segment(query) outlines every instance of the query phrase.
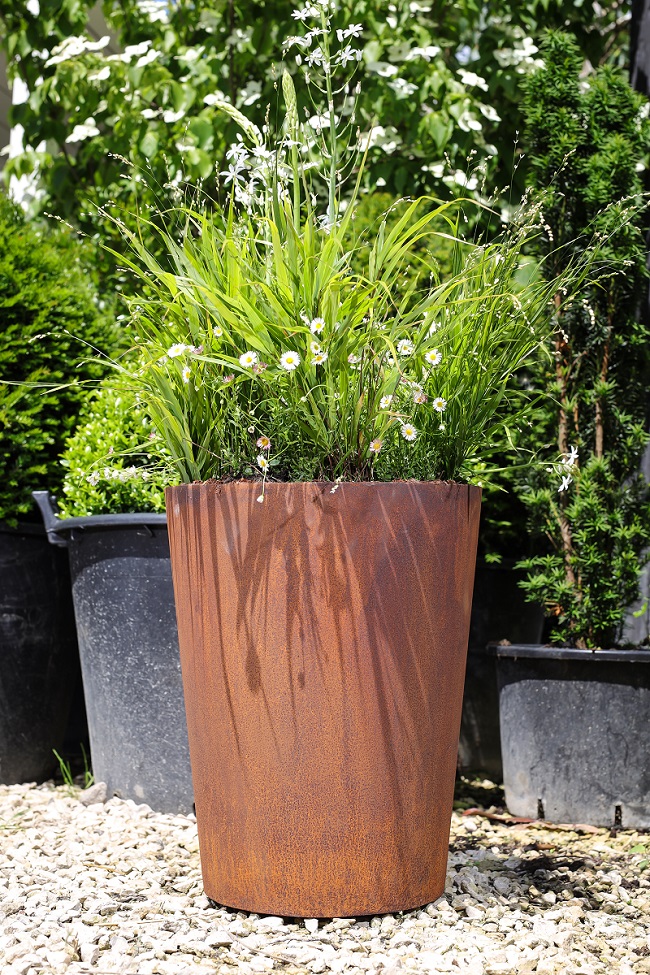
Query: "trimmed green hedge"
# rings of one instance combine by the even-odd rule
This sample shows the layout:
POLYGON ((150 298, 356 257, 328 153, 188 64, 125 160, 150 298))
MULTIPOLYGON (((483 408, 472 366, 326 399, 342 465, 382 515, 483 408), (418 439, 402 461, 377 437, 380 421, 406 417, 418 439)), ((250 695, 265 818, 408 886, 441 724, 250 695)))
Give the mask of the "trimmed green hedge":
POLYGON ((37 519, 31 496, 32 489, 58 490, 64 476, 58 457, 77 420, 80 407, 105 370, 93 358, 97 349, 110 354, 116 349, 117 331, 112 316, 102 310, 93 286, 90 266, 86 264, 87 249, 77 238, 57 228, 50 230, 29 222, 21 210, 0 193, 0 521, 12 525, 20 518, 37 519))
POLYGON ((59 500, 60 513, 64 517, 143 511, 165 512, 164 486, 177 480, 171 469, 167 474, 168 463, 164 449, 154 433, 145 411, 130 391, 113 388, 109 379, 86 408, 83 419, 67 445, 61 461, 66 471, 62 496, 59 500))

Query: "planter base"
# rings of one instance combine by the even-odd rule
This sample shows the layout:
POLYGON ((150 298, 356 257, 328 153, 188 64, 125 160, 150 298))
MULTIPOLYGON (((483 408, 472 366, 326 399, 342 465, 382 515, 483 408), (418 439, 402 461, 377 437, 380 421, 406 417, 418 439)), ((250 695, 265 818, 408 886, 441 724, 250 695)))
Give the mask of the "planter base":
POLYGON ((558 822, 641 828, 650 828, 650 747, 647 736, 650 725, 650 651, 616 651, 560 650, 542 647, 511 646, 493 648, 497 656, 506 806, 513 815, 558 822))
POLYGON ((185 485, 167 490, 167 508, 202 868, 206 895, 218 903, 258 913, 305 917, 355 916, 406 910, 435 900, 444 889, 481 491, 454 484, 402 483, 372 484, 268 484, 264 504, 257 503, 258 483, 185 485))

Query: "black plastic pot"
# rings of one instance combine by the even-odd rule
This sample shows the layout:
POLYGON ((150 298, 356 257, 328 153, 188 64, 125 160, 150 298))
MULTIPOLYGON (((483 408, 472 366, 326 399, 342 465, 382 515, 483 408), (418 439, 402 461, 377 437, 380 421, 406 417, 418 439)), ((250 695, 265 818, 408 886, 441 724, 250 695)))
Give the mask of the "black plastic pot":
POLYGON ((506 805, 513 815, 567 823, 650 828, 650 651, 595 651, 534 646, 499 646, 490 648, 497 661, 502 748, 506 805))
POLYGON ((47 491, 33 494, 41 509, 51 543, 67 546, 90 737, 92 768, 96 780, 106 782, 109 794, 144 802, 157 811, 189 813, 194 807, 170 560, 166 516, 146 513, 58 519, 47 491))
POLYGON ((39 526, 24 525, 17 529, 0 528, 0 781, 4 784, 44 780, 58 767, 53 748, 61 752, 73 695, 79 678, 79 665, 67 559, 49 545, 44 530, 39 526))
POLYGON ((544 618, 542 609, 526 601, 517 581, 525 576, 514 569, 515 560, 508 560, 497 565, 477 564, 474 586, 458 760, 459 771, 481 772, 500 784, 503 775, 499 723, 499 707, 495 656, 486 652, 486 644, 506 639, 513 643, 535 643, 541 640, 544 618))

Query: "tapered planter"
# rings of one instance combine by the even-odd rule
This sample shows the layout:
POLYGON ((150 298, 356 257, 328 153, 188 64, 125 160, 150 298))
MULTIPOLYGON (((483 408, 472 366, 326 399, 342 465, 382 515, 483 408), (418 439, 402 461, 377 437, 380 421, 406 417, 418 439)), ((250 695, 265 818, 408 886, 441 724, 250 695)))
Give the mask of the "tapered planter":
POLYGON ((264 503, 258 503, 259 482, 206 483, 167 489, 168 523, 204 887, 208 897, 229 907, 287 916, 353 916, 407 909, 435 900, 444 889, 480 503, 480 488, 437 482, 267 484, 264 503))
POLYGON ((66 546, 68 551, 90 741, 92 768, 96 780, 106 782, 109 794, 147 804, 159 812, 192 813, 193 797, 166 521, 164 514, 140 513, 57 519, 46 491, 34 493, 43 513, 52 543, 66 546))
POLYGON ((650 651, 587 650, 517 645, 492 647, 497 663, 506 806, 514 815, 562 822, 649 829, 650 823, 650 651))
POLYGON ((62 748, 74 690, 79 677, 79 666, 67 560, 49 546, 43 528, 25 524, 18 529, 0 528, 0 783, 8 784, 45 779, 58 765, 54 750, 62 748))

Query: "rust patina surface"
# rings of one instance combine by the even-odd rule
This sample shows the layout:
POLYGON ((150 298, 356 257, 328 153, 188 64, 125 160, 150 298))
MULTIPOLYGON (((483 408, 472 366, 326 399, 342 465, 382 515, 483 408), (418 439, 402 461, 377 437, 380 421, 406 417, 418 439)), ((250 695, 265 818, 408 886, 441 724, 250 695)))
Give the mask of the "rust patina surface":
POLYGON ((204 889, 213 900, 234 908, 286 916, 354 916, 408 909, 435 900, 444 888, 480 505, 480 488, 441 482, 345 483, 335 489, 329 483, 268 483, 264 503, 259 503, 260 483, 203 483, 169 488, 167 508, 204 889))

